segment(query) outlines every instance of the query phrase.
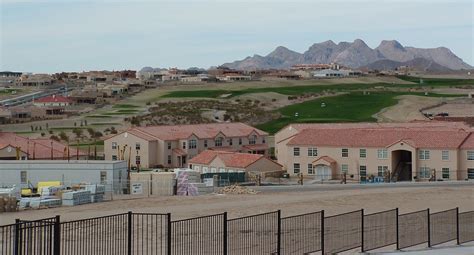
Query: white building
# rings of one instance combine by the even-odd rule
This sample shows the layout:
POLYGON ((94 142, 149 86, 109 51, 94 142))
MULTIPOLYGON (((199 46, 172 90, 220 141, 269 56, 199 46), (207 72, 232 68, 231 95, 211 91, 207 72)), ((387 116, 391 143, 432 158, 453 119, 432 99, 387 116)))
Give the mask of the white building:
POLYGON ((82 183, 101 184, 106 184, 106 189, 121 193, 127 184, 127 161, 121 161, 77 160, 66 161, 68 160, 36 160, 32 161, 24 160, 0 160, 0 187, 12 187, 14 184, 16 187, 27 188, 29 183, 35 187, 37 186, 38 182, 51 181, 60 181, 66 186, 82 183))

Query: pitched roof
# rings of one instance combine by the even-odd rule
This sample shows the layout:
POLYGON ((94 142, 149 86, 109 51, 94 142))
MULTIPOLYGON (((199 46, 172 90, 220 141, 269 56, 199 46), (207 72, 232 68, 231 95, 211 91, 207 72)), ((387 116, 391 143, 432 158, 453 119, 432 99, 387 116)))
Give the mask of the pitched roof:
POLYGON ((461 130, 424 129, 418 128, 414 129, 394 128, 341 128, 337 129, 305 129, 293 137, 288 143, 288 145, 304 145, 344 147, 387 147, 401 140, 409 140, 412 146, 416 148, 459 148, 470 134, 472 132, 461 130))
POLYGON ((201 124, 179 125, 172 125, 168 126, 164 125, 159 126, 137 127, 125 131, 130 133, 146 140, 154 140, 158 139, 163 140, 172 140, 187 139, 193 134, 202 139, 213 139, 220 133, 227 137, 249 136, 254 131, 259 135, 269 135, 265 132, 250 126, 243 123, 214 123, 210 124, 201 124))
POLYGON ((36 103, 57 103, 55 102, 64 103, 72 103, 72 99, 71 101, 68 97, 66 97, 59 95, 53 95, 51 96, 43 97, 35 100, 36 103))
MULTIPOLYGON (((227 168, 228 167, 245 168, 261 159, 268 160, 272 160, 265 158, 265 155, 233 152, 225 151, 207 150, 202 152, 194 157, 188 162, 191 164, 201 164, 205 165, 209 164, 216 158, 221 159, 227 168)), ((272 161, 273 163, 277 164, 276 162, 272 161)))
POLYGON ((472 131, 468 137, 467 136, 463 143, 460 147, 462 149, 474 149, 474 134, 472 131))
MULTIPOLYGON (((27 151, 32 159, 34 151, 35 158, 40 159, 42 158, 47 159, 51 158, 51 147, 53 151, 53 158, 64 158, 64 152, 67 147, 68 146, 61 143, 51 139, 45 138, 29 139, 25 137, 17 135, 13 133, 4 132, 0 132, 0 144, 2 144, 4 149, 8 145, 15 147, 20 147, 21 152, 27 153, 27 151)), ((76 156, 76 148, 69 148, 70 153, 70 157, 76 156)), ((88 154, 80 150, 78 155, 83 156, 88 154)))

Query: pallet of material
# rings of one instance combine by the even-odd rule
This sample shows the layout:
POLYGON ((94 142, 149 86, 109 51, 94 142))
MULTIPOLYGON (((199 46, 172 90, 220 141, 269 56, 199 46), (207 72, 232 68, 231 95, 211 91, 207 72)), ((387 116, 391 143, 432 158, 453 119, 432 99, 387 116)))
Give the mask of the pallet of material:
POLYGON ((62 205, 67 206, 71 206, 84 204, 91 203, 91 191, 81 190, 79 191, 66 192, 62 194, 62 205))
POLYGON ((48 208, 61 206, 61 199, 55 198, 49 198, 47 199, 38 199, 30 201, 30 207, 33 208, 48 208))

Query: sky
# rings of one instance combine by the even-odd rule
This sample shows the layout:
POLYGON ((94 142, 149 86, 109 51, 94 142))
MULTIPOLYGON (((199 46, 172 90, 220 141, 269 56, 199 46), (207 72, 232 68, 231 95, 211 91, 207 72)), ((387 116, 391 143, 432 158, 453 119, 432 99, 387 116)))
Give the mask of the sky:
POLYGON ((428 48, 446 46, 470 65, 474 65, 474 0, 436 0, 351 0, 322 1, 312 0, 281 1, 259 0, 250 1, 187 0, 162 1, 61 0, 0 0, 0 70, 45 73, 68 71, 140 69, 145 66, 168 68, 173 67, 183 68, 194 67, 208 68, 257 54, 266 55, 280 45, 299 52, 304 52, 314 43, 330 40, 351 42, 358 38, 363 39, 372 48, 377 47, 381 40, 397 40, 405 46, 428 48))

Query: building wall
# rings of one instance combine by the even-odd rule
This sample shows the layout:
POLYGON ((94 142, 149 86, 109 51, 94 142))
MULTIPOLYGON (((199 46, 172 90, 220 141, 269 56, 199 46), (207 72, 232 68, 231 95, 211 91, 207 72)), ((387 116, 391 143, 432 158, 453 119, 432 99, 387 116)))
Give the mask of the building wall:
POLYGON ((285 170, 289 169, 287 163, 291 157, 292 154, 288 154, 287 149, 287 144, 292 136, 297 135, 298 131, 290 125, 291 126, 287 126, 275 134, 275 154, 277 158, 277 162, 282 165, 283 165, 283 169, 285 170))
MULTIPOLYGON (((175 140, 162 140, 158 139, 154 141, 148 141, 131 134, 127 132, 124 132, 108 139, 104 141, 104 152, 106 160, 112 160, 112 155, 118 155, 117 150, 112 150, 112 142, 116 142, 120 147, 122 149, 126 143, 129 148, 132 145, 131 160, 132 166, 135 166, 135 157, 140 154, 141 164, 141 168, 151 168, 156 166, 173 167, 178 167, 178 162, 177 155, 173 153, 173 149, 181 149, 187 153, 187 161, 204 150, 212 148, 221 148, 216 146, 215 139, 199 139, 193 135, 189 139, 175 140), (189 149, 189 141, 196 138, 197 142, 197 149, 189 149), (138 155, 134 144, 137 142, 141 143, 141 148, 138 155), (172 162, 168 165, 168 156, 171 155, 172 162), (186 148, 183 149, 182 143, 186 141, 186 148), (171 143, 171 149, 168 149, 168 143, 171 143), (207 140, 207 147, 205 147, 205 140, 207 140), (127 137, 124 136, 127 133, 127 137)), ((242 147, 248 145, 250 136, 226 138, 224 135, 219 135, 215 138, 219 137, 223 138, 222 143, 222 147, 230 148, 235 151, 247 152, 247 150, 242 147), (229 145, 228 139, 232 139, 232 145, 229 145), (239 137, 242 141, 242 145, 239 144, 239 137)), ((255 132, 251 135, 257 135, 256 144, 263 144, 263 141, 268 142, 268 136, 258 136, 255 132)), ((125 159, 128 160, 128 147, 125 154, 125 159)), ((269 153, 265 150, 265 154, 269 153)))
POLYGON ((467 155, 468 151, 474 151, 474 149, 463 149, 458 152, 459 163, 459 179, 463 180, 467 178, 468 178, 467 171, 469 169, 474 169, 474 160, 469 160, 467 159, 467 155))
POLYGON ((112 162, 98 161, 53 161, 49 160, 41 161, 12 161, 0 161, 0 186, 10 186, 15 185, 18 187, 28 187, 27 183, 21 183, 21 172, 26 170, 27 180, 36 186, 38 182, 45 181, 60 181, 67 186, 84 182, 97 184, 101 184, 101 172, 106 171, 106 181, 109 189, 113 189, 119 191, 126 187, 127 169, 127 162, 123 161, 112 162))
POLYGON ((383 148, 362 148, 346 147, 348 150, 348 157, 342 157, 342 151, 343 147, 316 147, 318 152, 317 156, 308 156, 308 148, 313 148, 313 146, 288 146, 283 150, 279 149, 278 160, 291 175, 295 175, 293 167, 295 162, 300 164, 300 170, 304 175, 308 175, 308 164, 312 164, 317 159, 322 156, 328 156, 336 161, 333 171, 333 177, 339 177, 342 173, 341 169, 343 164, 348 165, 348 174, 358 176, 360 166, 367 166, 367 176, 373 175, 377 177, 378 171, 378 166, 387 166, 388 171, 394 171, 398 162, 394 157, 392 153, 400 150, 406 150, 412 152, 412 176, 419 176, 419 167, 428 167, 435 170, 437 179, 442 178, 442 168, 450 168, 450 174, 449 179, 452 180, 464 179, 463 174, 467 168, 467 164, 474 169, 474 161, 468 162, 465 157, 466 153, 462 153, 460 158, 456 149, 446 149, 449 153, 449 160, 442 160, 442 149, 422 149, 430 151, 430 160, 425 160, 419 159, 419 150, 405 144, 401 145, 396 144, 387 148, 387 158, 378 158, 378 150, 383 148), (366 158, 360 158, 360 149, 366 149, 366 158), (300 156, 294 156, 294 147, 300 148, 300 156), (457 171, 461 168, 464 171, 457 171))

